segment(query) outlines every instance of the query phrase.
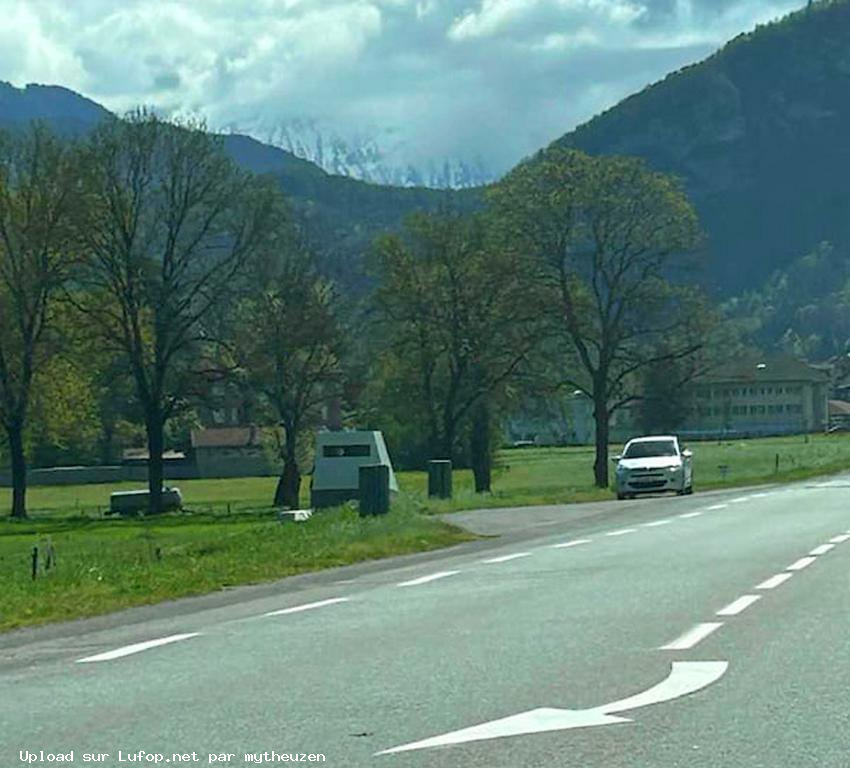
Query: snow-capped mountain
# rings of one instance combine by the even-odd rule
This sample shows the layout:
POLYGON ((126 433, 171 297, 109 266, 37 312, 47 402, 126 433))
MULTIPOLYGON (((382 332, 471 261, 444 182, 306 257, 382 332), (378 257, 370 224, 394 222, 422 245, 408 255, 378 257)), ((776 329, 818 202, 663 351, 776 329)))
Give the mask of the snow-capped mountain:
POLYGON ((230 132, 247 134, 265 143, 281 148, 301 158, 315 163, 329 173, 346 176, 373 183, 406 187, 421 187, 457 189, 479 186, 494 181, 495 175, 480 159, 466 160, 451 158, 412 160, 403 143, 396 140, 389 131, 383 138, 374 138, 381 133, 353 132, 344 137, 334 128, 312 119, 294 119, 289 121, 273 124, 260 120, 250 123, 233 124, 227 127, 230 132))

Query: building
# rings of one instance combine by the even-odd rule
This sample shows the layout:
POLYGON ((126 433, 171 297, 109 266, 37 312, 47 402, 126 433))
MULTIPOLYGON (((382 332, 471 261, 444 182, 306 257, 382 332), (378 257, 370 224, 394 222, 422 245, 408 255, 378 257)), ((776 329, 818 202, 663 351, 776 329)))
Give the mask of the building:
POLYGON ((745 437, 815 432, 827 430, 829 417, 828 402, 831 387, 829 372, 789 356, 784 355, 736 361, 720 367, 690 386, 690 415, 678 434, 695 437, 724 435, 745 437))
POLYGON ((829 427, 830 431, 850 431, 850 402, 842 400, 828 400, 829 416, 829 427))
POLYGON ((215 427, 192 430, 191 435, 192 452, 197 470, 197 475, 201 478, 263 476, 276 474, 264 444, 262 430, 255 426, 239 426, 237 427, 215 427))

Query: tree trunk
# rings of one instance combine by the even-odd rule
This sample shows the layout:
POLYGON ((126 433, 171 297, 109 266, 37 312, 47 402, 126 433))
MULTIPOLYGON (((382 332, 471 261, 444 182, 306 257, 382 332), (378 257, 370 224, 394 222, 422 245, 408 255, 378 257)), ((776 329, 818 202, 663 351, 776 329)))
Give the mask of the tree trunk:
POLYGON ((149 514, 154 515, 160 513, 162 508, 162 493, 164 469, 163 464, 164 436, 164 422, 158 411, 148 413, 146 420, 146 427, 149 453, 148 466, 149 514))
POLYGON ((438 441, 439 449, 434 453, 438 454, 431 457, 437 459, 453 460, 455 437, 454 424, 447 420, 444 423, 443 433, 438 441))
POLYGON ((283 455, 283 469, 276 488, 274 504, 292 509, 299 509, 301 477, 297 459, 297 435, 295 430, 287 429, 283 455))
POLYGON ((27 471, 23 440, 23 426, 17 425, 7 426, 7 434, 11 460, 12 486, 13 490, 11 516, 16 519, 23 519, 27 518, 26 502, 27 480, 27 471))
POLYGON ((103 464, 108 465, 112 463, 113 457, 115 430, 115 423, 110 417, 103 419, 103 429, 100 442, 100 457, 103 464))
POLYGON ((470 444, 471 463, 473 471, 475 488, 475 493, 486 493, 491 491, 492 454, 491 449, 491 417, 489 405, 483 398, 473 411, 473 417, 470 444))
POLYGON ((608 449, 609 443, 609 427, 610 417, 607 400, 596 398, 594 414, 595 424, 595 456, 594 473, 596 486, 600 488, 607 488, 609 483, 608 449))

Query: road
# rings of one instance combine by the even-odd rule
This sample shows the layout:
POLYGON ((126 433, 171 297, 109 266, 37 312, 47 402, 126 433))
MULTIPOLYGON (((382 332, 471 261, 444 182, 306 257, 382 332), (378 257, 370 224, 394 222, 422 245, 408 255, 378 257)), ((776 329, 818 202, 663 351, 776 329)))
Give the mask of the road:
POLYGON ((246 755, 323 755, 326 766, 415 767, 579 766, 583 768, 668 767, 849 766, 850 747, 850 476, 776 487, 624 502, 456 514, 455 519, 490 538, 431 554, 353 567, 84 622, 0 636, 0 767, 21 765, 21 750, 37 759, 74 752, 73 765, 145 765, 157 753, 172 764, 210 764, 210 755, 230 755, 211 764, 243 767, 246 755), (109 753, 101 763, 83 762, 83 753, 109 753))

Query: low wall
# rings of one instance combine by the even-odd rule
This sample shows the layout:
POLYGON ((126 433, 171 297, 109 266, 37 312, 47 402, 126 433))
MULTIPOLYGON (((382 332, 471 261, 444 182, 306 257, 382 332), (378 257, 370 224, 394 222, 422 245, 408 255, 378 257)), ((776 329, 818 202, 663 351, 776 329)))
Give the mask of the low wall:
MULTIPOLYGON (((111 466, 65 467, 34 469, 28 470, 27 481, 29 486, 55 486, 99 484, 126 482, 146 482, 148 478, 147 467, 143 465, 122 466, 122 465, 111 466)), ((170 480, 195 479, 199 477, 197 469, 194 465, 189 463, 173 465, 166 463, 164 467, 164 478, 170 480)), ((0 487, 11 487, 11 473, 7 471, 0 471, 0 487)))

